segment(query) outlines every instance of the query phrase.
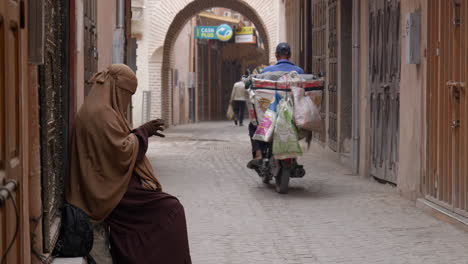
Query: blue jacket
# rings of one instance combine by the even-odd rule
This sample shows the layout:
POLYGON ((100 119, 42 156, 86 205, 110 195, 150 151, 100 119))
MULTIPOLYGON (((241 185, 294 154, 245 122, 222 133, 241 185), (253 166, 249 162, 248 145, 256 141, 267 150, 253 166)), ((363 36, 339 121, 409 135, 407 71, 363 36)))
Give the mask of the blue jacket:
POLYGON ((289 60, 283 59, 284 60, 280 60, 274 65, 269 66, 265 67, 261 73, 279 71, 287 71, 285 72, 295 71, 299 74, 304 74, 304 70, 301 68, 295 65, 291 62, 289 60))

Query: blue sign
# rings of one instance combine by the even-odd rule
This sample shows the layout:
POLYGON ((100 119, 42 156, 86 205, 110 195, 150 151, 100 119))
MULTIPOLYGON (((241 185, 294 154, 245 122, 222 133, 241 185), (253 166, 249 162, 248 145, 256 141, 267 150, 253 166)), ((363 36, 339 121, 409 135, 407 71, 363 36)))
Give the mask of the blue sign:
POLYGON ((223 41, 230 41, 234 34, 232 27, 226 24, 223 24, 219 26, 196 26, 194 31, 196 31, 194 35, 195 39, 215 39, 223 41))
POLYGON ((218 39, 218 37, 216 35, 216 31, 218 27, 214 26, 196 26, 195 29, 195 39, 218 39))
POLYGON ((217 27, 216 34, 217 38, 222 41, 228 41, 232 38, 233 34, 233 30, 230 25, 225 24, 223 24, 217 27))

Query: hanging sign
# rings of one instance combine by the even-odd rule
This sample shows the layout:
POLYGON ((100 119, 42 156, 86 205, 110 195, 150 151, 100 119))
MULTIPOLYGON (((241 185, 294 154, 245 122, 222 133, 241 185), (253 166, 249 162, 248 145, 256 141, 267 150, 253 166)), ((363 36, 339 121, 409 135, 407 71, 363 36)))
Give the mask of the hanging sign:
POLYGON ((234 36, 232 27, 226 24, 223 24, 219 26, 196 26, 194 31, 194 35, 195 39, 215 39, 220 40, 226 42, 230 40, 234 36))
POLYGON ((196 26, 194 32, 195 30, 195 39, 218 39, 218 37, 216 35, 216 31, 218 27, 214 26, 196 26))
POLYGON ((235 37, 235 41, 236 43, 251 44, 255 44, 256 42, 256 36, 250 35, 236 35, 235 37))
POLYGON ((239 27, 238 29, 237 27, 235 34, 238 35, 253 35, 254 32, 253 27, 239 27))
POLYGON ((233 30, 230 25, 225 24, 223 24, 219 26, 218 27, 216 30, 216 35, 219 40, 224 41, 228 41, 232 38, 233 34, 233 30))

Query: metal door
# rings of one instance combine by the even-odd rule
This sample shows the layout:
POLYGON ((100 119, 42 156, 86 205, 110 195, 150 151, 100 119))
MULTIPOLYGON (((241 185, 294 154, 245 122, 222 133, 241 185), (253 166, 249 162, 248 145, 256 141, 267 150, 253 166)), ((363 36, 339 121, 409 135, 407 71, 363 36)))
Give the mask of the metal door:
POLYGON ((428 27, 428 96, 427 100, 428 148, 427 176, 423 178, 425 193, 427 198, 451 210, 468 217, 468 97, 467 93, 468 57, 468 2, 463 0, 437 0, 429 2, 429 15, 430 19, 428 27))
POLYGON ((329 146, 333 151, 338 151, 338 81, 338 71, 339 67, 338 62, 338 49, 339 45, 338 40, 338 0, 328 0, 328 16, 329 20, 328 25, 328 47, 329 51, 328 60, 329 67, 328 78, 328 101, 329 123, 328 128, 329 146))
MULTIPOLYGON (((326 13, 327 4, 326 0, 313 0, 312 7, 312 70, 312 74, 319 75, 325 75, 326 69, 326 55, 327 57, 326 42, 327 42, 326 37, 327 11, 326 13)), ((322 128, 320 132, 314 132, 313 137, 323 143, 326 141, 326 127, 325 123, 326 117, 326 93, 324 93, 322 103, 321 113, 322 119, 322 128)))
POLYGON ((84 59, 84 65, 85 95, 87 95, 92 85, 90 81, 93 76, 97 71, 98 52, 97 47, 97 9, 96 0, 85 0, 84 3, 84 50, 85 54, 84 59))
POLYGON ((390 182, 396 183, 398 163, 399 121, 399 111, 400 55, 400 4, 399 0, 371 0, 369 4, 370 13, 369 18, 369 39, 370 43, 369 56, 369 72, 371 115, 371 175, 379 179, 390 182))
POLYGON ((40 124, 41 146, 41 167, 43 210, 43 225, 44 253, 51 253, 58 235, 58 229, 60 222, 59 208, 62 206, 64 198, 64 180, 67 169, 68 157, 68 77, 67 56, 68 52, 66 40, 68 11, 64 3, 69 1, 44 0, 45 10, 44 16, 45 34, 45 60, 43 65, 39 67, 40 124))
MULTIPOLYGON (((22 72, 24 54, 22 50, 20 8, 20 1, 14 0, 2 0, 0 3, 0 187, 10 180, 14 180, 22 184, 23 165, 22 140, 22 124, 24 124, 22 119, 24 106, 22 100, 21 84, 24 79, 22 72)), ((16 192, 12 193, 13 197, 6 201, 4 205, 0 206, 0 257, 4 255, 11 242, 12 247, 9 250, 6 259, 6 263, 22 263, 21 258, 20 249, 22 241, 22 233, 15 233, 15 227, 18 228, 21 224, 16 218, 16 214, 22 214, 22 202, 20 190, 17 188, 16 192), (17 209, 13 204, 16 203, 17 209)))

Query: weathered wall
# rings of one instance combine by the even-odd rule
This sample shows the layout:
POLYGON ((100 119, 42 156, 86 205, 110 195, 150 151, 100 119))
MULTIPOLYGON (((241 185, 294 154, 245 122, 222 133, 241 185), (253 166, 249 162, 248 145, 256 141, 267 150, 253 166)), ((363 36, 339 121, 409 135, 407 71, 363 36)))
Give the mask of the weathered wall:
POLYGON ((191 53, 189 44, 192 38, 192 25, 189 21, 184 27, 175 41, 174 50, 175 55, 173 69, 176 69, 178 72, 178 82, 176 85, 175 90, 173 90, 173 103, 174 115, 173 119, 174 125, 177 125, 186 122, 186 118, 188 115, 188 92, 187 87, 189 71, 190 71, 191 53))
POLYGON ((359 83, 359 134, 360 142, 359 147, 360 151, 359 164, 359 174, 362 176, 370 176, 370 140, 371 136, 370 121, 370 100, 369 93, 370 95, 368 79, 369 80, 369 38, 369 0, 361 0, 360 21, 360 51, 359 62, 360 66, 359 83))
POLYGON ((400 104, 400 146, 398 182, 397 181, 398 188, 405 197, 412 199, 417 198, 420 194, 420 180, 425 168, 425 133, 426 129, 425 118, 426 84, 426 70, 427 60, 424 54, 427 44, 427 0, 402 0, 401 5, 401 33, 402 38, 401 61, 400 104), (405 20, 407 14, 415 11, 419 8, 422 8, 421 49, 421 63, 418 65, 410 64, 406 64, 406 43, 405 20))
POLYGON ((106 68, 112 63, 113 41, 113 37, 116 26, 116 0, 106 1, 98 1, 97 2, 97 27, 98 31, 97 38, 97 46, 99 55, 98 64, 98 71, 104 70, 106 68))
MULTIPOLYGON (((138 86, 136 94, 132 97, 133 109, 132 111, 133 115, 133 125, 136 127, 142 124, 143 111, 142 107, 143 103, 143 91, 149 90, 148 83, 149 85, 149 73, 148 69, 150 56, 148 46, 148 35, 145 33, 147 29, 148 20, 144 18, 148 17, 147 12, 147 8, 141 8, 141 14, 139 14, 139 17, 132 21, 132 32, 133 36, 137 38, 137 69, 136 73, 138 80, 138 86)), ((146 1, 141 0, 136 2, 138 3, 138 7, 146 6, 146 1)))
POLYGON ((75 26, 76 33, 75 68, 75 107, 76 107, 75 111, 77 111, 83 103, 84 99, 84 49, 83 51, 84 45, 84 19, 83 0, 78 0, 75 2, 76 8, 76 15, 75 26))

